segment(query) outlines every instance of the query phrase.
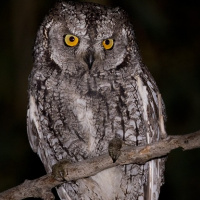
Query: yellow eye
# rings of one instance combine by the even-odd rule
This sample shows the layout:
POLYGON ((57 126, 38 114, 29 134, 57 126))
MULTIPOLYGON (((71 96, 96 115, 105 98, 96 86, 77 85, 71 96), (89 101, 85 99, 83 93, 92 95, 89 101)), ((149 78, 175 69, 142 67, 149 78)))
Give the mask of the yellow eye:
POLYGON ((111 49, 113 47, 114 43, 113 39, 108 39, 104 40, 102 44, 103 44, 104 48, 107 50, 111 49))
POLYGON ((65 36, 64 40, 66 45, 70 46, 71 47, 76 46, 77 45, 79 40, 78 37, 77 37, 73 35, 68 34, 68 35, 65 36))

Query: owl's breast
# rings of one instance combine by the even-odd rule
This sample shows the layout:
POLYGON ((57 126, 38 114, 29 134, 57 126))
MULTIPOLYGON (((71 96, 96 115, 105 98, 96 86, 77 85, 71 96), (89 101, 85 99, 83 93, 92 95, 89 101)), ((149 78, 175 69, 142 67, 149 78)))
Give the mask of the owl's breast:
POLYGON ((112 78, 100 80, 95 79, 88 81, 86 93, 85 91, 84 95, 81 91, 81 96, 84 100, 84 107, 85 111, 79 110, 84 118, 84 122, 86 127, 90 127, 88 131, 93 138, 93 147, 92 151, 96 153, 96 154, 100 154, 107 151, 108 146, 108 142, 115 137, 119 137, 124 140, 127 144, 138 145, 146 142, 145 127, 143 119, 142 110, 142 105, 138 95, 139 95, 136 85, 135 80, 126 80, 128 81, 120 80, 114 80, 112 78), (90 118, 88 118, 86 112, 89 114, 90 118))
POLYGON ((82 80, 74 79, 66 79, 61 79, 55 84, 48 88, 48 91, 43 91, 43 97, 41 98, 46 100, 42 102, 43 111, 41 111, 44 118, 48 118, 49 124, 42 124, 45 134, 49 134, 49 142, 53 145, 57 152, 64 152, 68 154, 71 159, 74 155, 76 160, 85 159, 85 158, 100 155, 108 151, 108 144, 114 137, 118 137, 124 140, 126 144, 138 145, 146 143, 146 132, 145 125, 142 113, 142 105, 138 95, 139 95, 135 82, 135 80, 114 80, 114 78, 106 79, 93 79, 82 80), (58 141, 55 146, 50 139, 56 137, 58 141))

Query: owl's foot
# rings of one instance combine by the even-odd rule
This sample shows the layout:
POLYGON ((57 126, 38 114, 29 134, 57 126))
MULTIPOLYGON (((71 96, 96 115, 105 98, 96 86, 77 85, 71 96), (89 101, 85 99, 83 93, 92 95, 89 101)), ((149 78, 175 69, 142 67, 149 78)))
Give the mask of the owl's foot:
POLYGON ((65 180, 64 176, 65 178, 65 173, 66 165, 70 163, 72 163, 68 160, 64 159, 60 161, 59 162, 52 166, 52 174, 55 179, 59 181, 63 181, 65 180))
POLYGON ((121 153, 121 151, 123 141, 121 139, 117 138, 113 138, 109 143, 108 150, 109 154, 113 161, 114 164, 120 155, 121 153))

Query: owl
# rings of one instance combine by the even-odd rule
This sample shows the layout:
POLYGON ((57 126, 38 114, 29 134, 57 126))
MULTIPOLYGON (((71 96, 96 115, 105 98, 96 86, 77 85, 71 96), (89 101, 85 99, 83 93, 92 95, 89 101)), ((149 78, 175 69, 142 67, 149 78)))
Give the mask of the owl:
MULTIPOLYGON (((119 8, 113 8, 91 3, 69 2, 58 2, 45 18, 38 31, 34 48, 34 63, 32 71, 29 77, 29 103, 27 115, 27 125, 29 142, 34 152, 38 154, 48 174, 52 171, 52 166, 64 158, 73 163, 101 155, 108 152, 109 142, 116 138, 123 141, 123 145, 141 146, 160 140, 167 136, 162 133, 158 122, 159 114, 158 89, 156 84, 148 70, 142 62, 135 39, 134 31, 126 12, 119 8)), ((163 183, 164 159, 160 158, 148 162, 143 165, 133 164, 118 166, 102 171, 93 176, 65 183, 57 187, 58 196, 63 200, 142 200, 158 200, 160 188, 163 183)), ((113 157, 115 163, 119 155, 113 157)), ((162 107, 164 113, 164 103, 162 107)))

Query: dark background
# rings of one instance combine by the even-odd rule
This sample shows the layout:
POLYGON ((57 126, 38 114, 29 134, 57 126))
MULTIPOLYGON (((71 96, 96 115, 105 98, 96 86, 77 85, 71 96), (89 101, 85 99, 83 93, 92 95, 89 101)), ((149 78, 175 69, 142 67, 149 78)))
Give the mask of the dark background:
MULTIPOLYGON (((144 62, 148 67, 153 75, 159 87, 166 105, 166 111, 168 116, 168 120, 166 125, 168 134, 186 134, 200 129, 200 29, 200 1, 168 0, 137 0, 127 1, 108 0, 96 1, 92 2, 123 7, 129 14, 132 20, 141 54, 144 62)), ((45 174, 44 169, 37 155, 33 153, 29 145, 26 133, 27 84, 27 79, 32 67, 32 50, 37 30, 44 16, 55 1, 51 0, 9 0, 1 2, 0 13, 0 120, 0 192, 17 185, 21 183, 26 179, 33 179, 45 174)), ((165 179, 167 181, 161 190, 160 200, 196 200, 200 198, 200 149, 183 152, 180 150, 174 150, 169 156, 166 165, 165 179)))

